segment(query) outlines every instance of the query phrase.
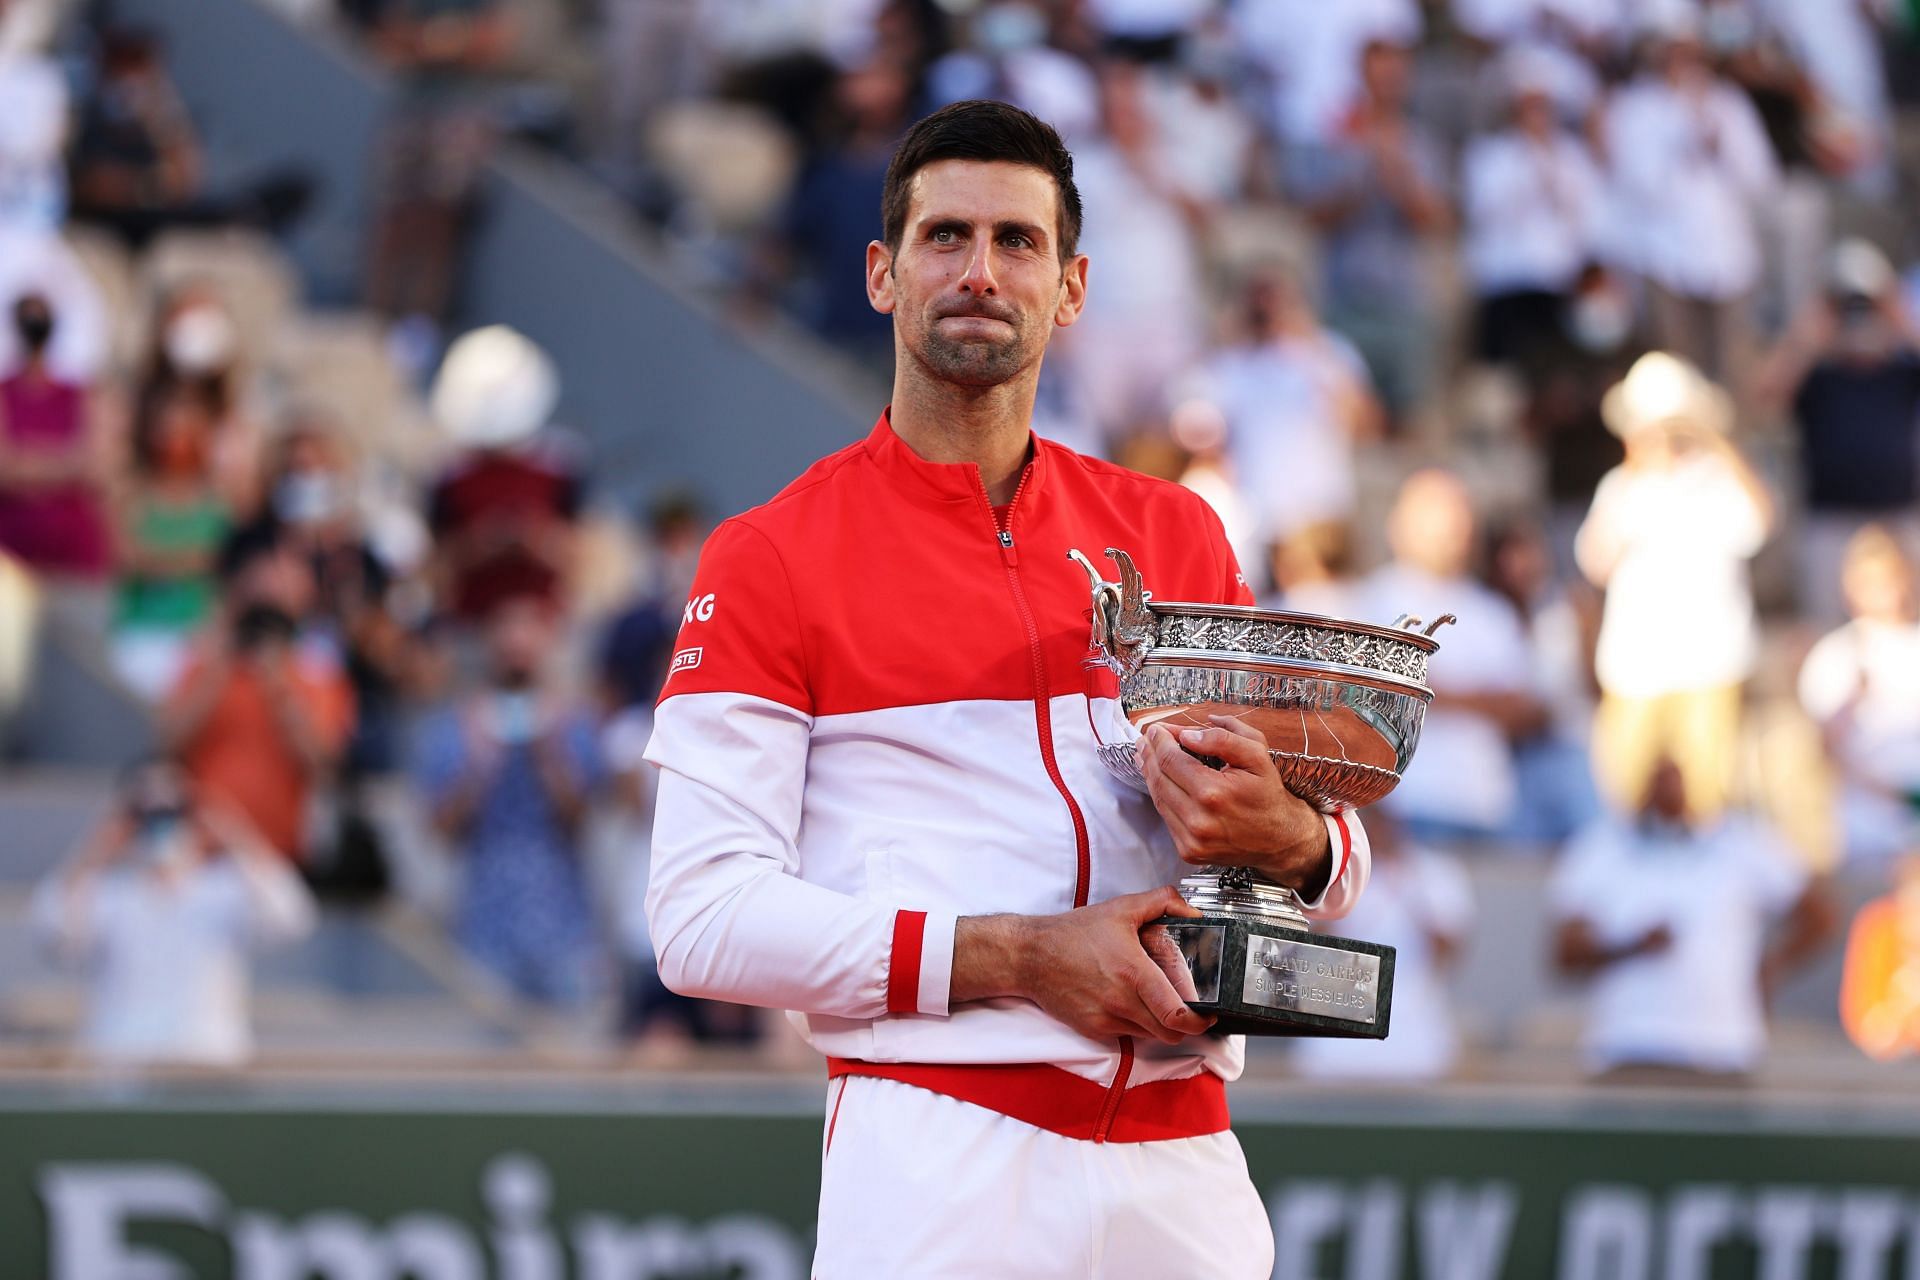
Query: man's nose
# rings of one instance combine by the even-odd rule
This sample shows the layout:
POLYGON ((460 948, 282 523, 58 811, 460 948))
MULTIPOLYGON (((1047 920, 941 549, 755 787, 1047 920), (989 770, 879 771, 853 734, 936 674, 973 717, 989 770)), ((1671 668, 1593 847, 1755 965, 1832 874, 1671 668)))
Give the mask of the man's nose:
POLYGON ((967 258, 964 272, 958 283, 959 290, 979 296, 991 296, 997 292, 997 284, 992 271, 990 241, 976 240, 967 258))

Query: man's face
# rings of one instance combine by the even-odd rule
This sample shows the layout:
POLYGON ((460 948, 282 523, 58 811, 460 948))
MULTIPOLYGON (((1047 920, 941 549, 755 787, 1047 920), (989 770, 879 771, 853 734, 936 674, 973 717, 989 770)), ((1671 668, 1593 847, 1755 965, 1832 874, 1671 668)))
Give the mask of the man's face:
POLYGON ((486 639, 492 671, 497 682, 513 688, 533 684, 557 638, 552 611, 544 602, 531 598, 513 598, 499 604, 489 618, 486 629, 486 639))
POLYGON ((876 240, 868 249, 867 279, 870 301, 877 311, 894 316, 897 343, 904 353, 940 382, 985 388, 1001 384, 1040 364, 1053 327, 1073 324, 1085 299, 1087 259, 1079 254, 1063 265, 1059 257, 1056 189, 1052 177, 1037 168, 1010 163, 946 160, 927 165, 912 177, 905 227, 897 253, 876 240))

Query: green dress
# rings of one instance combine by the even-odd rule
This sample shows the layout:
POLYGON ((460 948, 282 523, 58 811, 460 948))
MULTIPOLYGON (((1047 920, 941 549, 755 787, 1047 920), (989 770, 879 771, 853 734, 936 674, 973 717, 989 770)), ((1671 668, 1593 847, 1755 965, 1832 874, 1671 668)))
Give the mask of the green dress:
MULTIPOLYGON (((205 493, 185 498, 169 498, 147 495, 132 499, 135 511, 128 527, 130 539, 140 552, 185 553, 205 551, 209 563, 227 534, 232 519, 225 503, 216 495, 205 493)), ((211 568, 197 573, 162 576, 131 573, 120 579, 115 624, 121 629, 184 631, 195 628, 210 615, 218 592, 211 568)))

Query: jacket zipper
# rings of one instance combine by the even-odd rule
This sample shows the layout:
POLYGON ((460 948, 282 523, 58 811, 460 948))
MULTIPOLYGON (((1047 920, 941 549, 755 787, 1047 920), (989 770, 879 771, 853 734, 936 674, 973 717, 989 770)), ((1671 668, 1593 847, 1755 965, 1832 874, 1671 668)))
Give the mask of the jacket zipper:
MULTIPOLYGON (((1031 472, 1031 465, 1023 475, 1008 506, 1004 526, 993 509, 990 495, 976 469, 979 491, 995 530, 1014 604, 1028 635, 1034 677, 1036 726, 1044 766, 1053 785, 1068 807, 1075 833, 1077 860, 1073 907, 1086 906, 1090 891, 1090 852, 1088 831, 1083 812, 1065 783, 1054 752, 1048 684, 1041 635, 1018 575, 1018 554, 1011 527, 1013 515, 1031 472)), ((1106 1142, 1129 1079, 1134 1056, 1133 1038, 1124 1036, 1118 1040, 1119 1057, 1115 1075, 1102 1104, 1091 1140, 1097 1143, 1106 1142)))
POLYGON ((1124 1036, 1120 1038, 1120 1056, 1113 1081, 1109 1087, 1092 1136, 1092 1142, 1101 1143, 1107 1140, 1128 1082, 1134 1058, 1133 1037, 1124 1036))
POLYGON ((1044 766, 1051 782, 1068 807, 1075 834, 1077 860, 1073 907, 1086 906, 1090 889, 1090 854, 1088 828, 1082 811, 1068 788, 1059 769, 1054 750, 1046 668, 1039 630, 1019 577, 1017 551, 1011 528, 1012 518, 1031 471, 1031 465, 1022 476, 1007 510, 1006 525, 1002 526, 976 468, 979 491, 995 529, 1014 604, 1027 633, 1033 671, 1036 727, 1044 766))

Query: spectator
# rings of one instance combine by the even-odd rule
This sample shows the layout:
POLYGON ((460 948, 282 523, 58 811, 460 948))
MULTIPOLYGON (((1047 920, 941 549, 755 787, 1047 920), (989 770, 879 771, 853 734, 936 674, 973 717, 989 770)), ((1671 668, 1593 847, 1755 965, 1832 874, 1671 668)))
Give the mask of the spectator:
POLYGON ((177 766, 155 760, 132 769, 123 783, 118 805, 69 863, 41 884, 32 903, 35 923, 64 959, 86 967, 91 985, 80 1047, 87 1057, 101 1064, 239 1067, 253 1055, 249 1010, 249 951, 298 939, 314 928, 315 906, 303 884, 239 817, 197 791, 177 766))
POLYGON ((1606 817, 1575 838, 1553 882, 1552 901, 1557 923, 1555 959, 1562 972, 1592 982, 1586 1041, 1587 1065, 1600 1079, 1624 1083, 1676 1083, 1745 1080, 1759 1064, 1766 1038, 1765 1009, 1779 982, 1815 954, 1833 928, 1832 905, 1770 828, 1745 818, 1695 816, 1684 776, 1671 758, 1655 760, 1634 818, 1606 817), (1777 921, 1781 925, 1769 946, 1769 929, 1777 921))
POLYGON ((902 70, 878 63, 841 74, 836 95, 842 135, 809 159, 799 175, 785 215, 785 239, 805 292, 798 300, 801 315, 819 334, 854 352, 879 374, 891 377, 893 350, 891 318, 873 311, 862 276, 847 267, 863 260, 874 235, 875 212, 881 205, 884 177, 895 143, 907 125, 911 86, 902 70))
POLYGON ((653 706, 666 673, 666 663, 691 590, 694 571, 709 524, 698 502, 684 495, 672 495, 660 501, 648 515, 651 561, 634 600, 612 620, 602 640, 598 662, 601 697, 610 714, 653 706))
POLYGON ((249 519, 259 510, 264 432, 252 411, 241 364, 240 330, 216 288, 204 283, 190 283, 175 290, 160 307, 155 326, 155 341, 142 378, 137 404, 144 407, 183 388, 207 405, 212 417, 206 462, 212 481, 238 519, 249 519))
POLYGON ((1519 808, 1512 742, 1542 729, 1546 711, 1534 692, 1526 639, 1513 607, 1470 576, 1476 550, 1474 512, 1465 486, 1449 472, 1430 470, 1413 474, 1402 487, 1388 520, 1387 535, 1393 559, 1363 583, 1364 619, 1382 624, 1408 613, 1430 621, 1450 612, 1459 616, 1430 663, 1429 682, 1436 695, 1424 722, 1418 759, 1395 792, 1395 809, 1415 841, 1498 838, 1508 832, 1519 808))
POLYGON ((352 776, 387 772, 397 766, 406 639, 388 604, 395 574, 368 542, 344 445, 338 433, 321 418, 298 417, 276 441, 276 459, 267 484, 268 508, 294 550, 308 561, 316 588, 313 631, 336 649, 353 690, 357 722, 342 766, 352 776))
POLYGON ((160 737, 204 794, 238 809, 281 856, 302 863, 309 852, 306 824, 311 800, 332 778, 354 724, 352 691, 330 646, 301 631, 315 601, 312 568, 291 538, 275 523, 262 520, 237 531, 221 550, 222 608, 200 637, 198 652, 163 708, 160 737))
POLYGON ((1882 860, 1912 849, 1918 833, 1913 802, 1920 797, 1920 585, 1911 556, 1884 526, 1867 526, 1849 542, 1840 576, 1852 620, 1817 641, 1802 667, 1799 679, 1800 704, 1822 729, 1841 784, 1840 813, 1846 855, 1855 859, 1882 860))
POLYGON ((556 604, 563 599, 572 569, 574 528, 580 506, 582 481, 555 441, 540 434, 560 394, 552 363, 541 349, 513 330, 495 326, 466 334, 452 346, 435 381, 432 402, 436 418, 466 449, 435 485, 429 501, 429 522, 434 538, 432 574, 440 604, 462 622, 484 620, 499 599, 530 592, 556 604))
POLYGON ((1271 124, 1284 146, 1319 145, 1334 139, 1362 91, 1360 73, 1363 51, 1371 41, 1387 41, 1411 47, 1422 34, 1421 6, 1414 0, 1354 0, 1330 5, 1317 0, 1234 0, 1231 10, 1232 31, 1272 92, 1271 124))
POLYGON ((20 31, 13 17, 35 6, 16 3, 0 7, 0 64, 0 226, 44 234, 57 230, 66 214, 67 196, 64 153, 70 105, 66 78, 58 62, 45 54, 37 34, 20 31))
POLYGON ((1774 404, 1790 404, 1798 431, 1806 513, 1799 540, 1801 607, 1814 620, 1830 623, 1840 616, 1838 560, 1850 537, 1868 521, 1905 521, 1920 495, 1920 333, 1902 303, 1899 279, 1884 255, 1866 241, 1854 239, 1835 248, 1827 293, 1811 302, 1761 366, 1760 394, 1774 404))
MULTIPOLYGON (((54 231, 13 227, 0 220, 0 305, 8 310, 23 297, 36 296, 45 300, 56 324, 45 354, 48 371, 64 381, 91 384, 106 368, 111 352, 114 318, 97 283, 77 253, 54 231)), ((15 369, 27 360, 16 325, 0 323, 0 369, 15 369)))
POLYGON ((151 33, 124 28, 108 30, 100 40, 99 80, 86 103, 72 157, 73 214, 77 219, 106 225, 138 249, 165 227, 220 225, 242 222, 277 231, 287 226, 304 210, 311 196, 311 181, 294 173, 275 174, 245 189, 228 193, 210 189, 205 179, 205 160, 195 126, 165 66, 162 48, 151 33))
POLYGON ((1447 977, 1473 925, 1475 910, 1471 881, 1456 858, 1417 846, 1382 807, 1369 809, 1365 820, 1374 858, 1372 880, 1352 912, 1332 928, 1340 936, 1362 939, 1395 947, 1392 1034, 1385 1042, 1311 1037, 1296 1042, 1293 1063, 1308 1078, 1330 1081, 1433 1081, 1452 1074, 1460 1052, 1447 977))
POLYGON ((1599 256, 1606 186, 1590 152, 1577 135, 1559 126, 1552 97, 1551 67, 1530 56, 1510 56, 1504 64, 1512 101, 1512 123, 1500 132, 1481 136, 1469 144, 1463 161, 1465 252, 1478 303, 1476 349, 1480 360, 1517 365, 1533 379, 1567 341, 1564 318, 1583 269, 1599 256))
POLYGON ((1264 268, 1250 275, 1243 294, 1241 341, 1214 354, 1191 381, 1186 394, 1211 404, 1225 420, 1229 455, 1236 480, 1252 510, 1254 525, 1262 543, 1286 539, 1307 525, 1350 520, 1356 504, 1355 448, 1381 434, 1381 408, 1372 391, 1363 359, 1345 339, 1324 329, 1296 279, 1286 269, 1264 268))
POLYGON ((1078 251, 1105 265, 1099 286, 1102 302, 1056 339, 1077 408, 1109 442, 1148 422, 1164 424, 1169 383, 1193 364, 1205 332, 1201 273, 1192 227, 1202 210, 1183 199, 1162 167, 1160 145, 1144 94, 1144 74, 1137 66, 1113 65, 1101 78, 1102 141, 1081 147, 1075 157, 1075 175, 1087 216, 1078 251))
POLYGON ((1081 59, 1048 43, 1048 19, 1039 7, 1023 0, 997 0, 980 8, 971 20, 969 43, 945 55, 928 70, 929 105, 936 107, 963 100, 994 97, 1015 104, 1050 122, 1070 146, 1077 146, 1097 132, 1099 88, 1095 74, 1081 59))
POLYGON ((1408 112, 1411 50, 1385 39, 1368 42, 1360 62, 1362 94, 1326 143, 1301 147, 1292 159, 1290 187, 1321 235, 1329 324, 1352 340, 1365 357, 1396 425, 1424 402, 1433 387, 1438 318, 1428 281, 1427 238, 1447 229, 1452 215, 1443 193, 1445 180, 1439 148, 1408 112))
POLYGON ((506 66, 517 39, 516 24, 499 0, 349 0, 347 12, 368 32, 375 52, 404 79, 405 89, 381 149, 366 291, 370 305, 387 316, 409 321, 423 349, 452 308, 467 237, 477 210, 481 179, 498 131, 487 83, 506 66))
POLYGON ((1625 812, 1634 809, 1655 761, 1670 756, 1684 770, 1692 816, 1706 821, 1727 805, 1740 723, 1741 688, 1755 661, 1758 638, 1747 563, 1766 539, 1773 507, 1763 484, 1727 438, 1733 415, 1728 397, 1690 364, 1663 352, 1640 359, 1605 399, 1605 423, 1626 445, 1626 459, 1603 479, 1576 540, 1576 557, 1587 578, 1606 593, 1595 661, 1602 699, 1596 716, 1594 768, 1604 796, 1625 812))
POLYGON ((1866 904, 1855 917, 1849 933, 1840 997, 1841 1019, 1851 1040, 1868 1056, 1885 1061, 1920 1055, 1920 855, 1910 855, 1900 863, 1894 892, 1866 904))
POLYGON ((1269 563, 1274 595, 1262 603, 1267 607, 1359 620, 1368 610, 1353 572, 1352 533, 1349 525, 1333 522, 1321 522, 1301 527, 1272 545, 1269 563))
POLYGON ((116 670, 129 687, 149 702, 161 700, 174 686, 186 660, 190 635, 212 616, 216 598, 215 561, 232 522, 232 509, 211 482, 209 459, 216 420, 214 407, 204 390, 180 385, 146 400, 134 424, 130 475, 120 507, 119 572, 112 650, 116 670))
POLYGON ((1543 846, 1556 846, 1595 818, 1598 808, 1588 751, 1595 694, 1591 642, 1597 628, 1599 601, 1589 589, 1568 590, 1555 581, 1552 551, 1540 526, 1527 521, 1513 521, 1498 529, 1489 540, 1487 585, 1512 605, 1526 638, 1532 672, 1545 714, 1538 730, 1518 737, 1513 743, 1519 804, 1509 834, 1516 840, 1543 846))
POLYGON ((591 717, 559 692, 551 673, 559 614, 551 601, 537 593, 496 596, 485 624, 487 669, 484 689, 432 716, 422 727, 413 771, 437 829, 455 846, 465 875, 455 929, 462 946, 479 966, 511 991, 530 1001, 576 1009, 604 990, 600 946, 582 853, 582 826, 604 773, 591 717))
POLYGON ((112 545, 106 502, 109 460, 107 432, 87 389, 55 374, 47 361, 56 319, 45 297, 30 294, 14 304, 12 318, 26 361, 0 381, 0 549, 7 550, 52 584, 94 592, 103 586, 111 570, 112 545))
POLYGON ((1654 37, 1650 71, 1614 95, 1605 118, 1605 136, 1620 218, 1635 231, 1632 255, 1648 282, 1652 331, 1657 344, 1680 353, 1721 383, 1734 386, 1751 373, 1751 294, 1760 279, 1762 261, 1752 208, 1777 190, 1778 167, 1756 111, 1746 95, 1716 74, 1706 58, 1691 10, 1675 8, 1654 37))

